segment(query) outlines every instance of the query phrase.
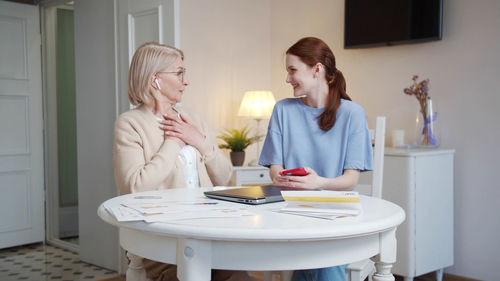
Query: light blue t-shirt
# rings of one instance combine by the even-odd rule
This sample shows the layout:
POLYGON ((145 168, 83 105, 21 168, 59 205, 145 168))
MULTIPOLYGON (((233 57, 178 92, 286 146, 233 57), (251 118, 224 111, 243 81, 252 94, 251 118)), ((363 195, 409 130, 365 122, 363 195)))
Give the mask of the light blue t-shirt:
POLYGON ((288 98, 280 101, 275 105, 261 155, 258 164, 268 167, 273 164, 282 165, 286 169, 308 166, 315 170, 320 177, 334 178, 342 175, 345 169, 357 169, 361 171, 372 170, 373 162, 372 147, 366 120, 366 115, 363 107, 356 103, 342 99, 336 114, 336 121, 333 127, 328 131, 324 131, 319 128, 318 118, 325 108, 313 108, 304 104, 300 98, 288 98))

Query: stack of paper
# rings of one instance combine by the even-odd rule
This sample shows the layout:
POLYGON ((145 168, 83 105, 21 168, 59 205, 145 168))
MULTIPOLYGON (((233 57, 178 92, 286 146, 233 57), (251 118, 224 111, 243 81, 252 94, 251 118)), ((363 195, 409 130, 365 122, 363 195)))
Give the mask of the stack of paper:
POLYGON ((280 191, 287 204, 285 207, 277 211, 279 212, 298 215, 315 217, 327 219, 333 219, 346 216, 355 216, 361 214, 361 205, 358 192, 348 191, 332 191, 323 190, 319 191, 280 191))
POLYGON ((243 207, 236 205, 225 204, 219 201, 208 199, 202 199, 190 202, 182 201, 165 201, 160 196, 159 200, 154 200, 132 199, 119 204, 106 203, 104 206, 107 211, 114 216, 119 221, 132 221, 159 222, 165 222, 179 220, 206 218, 215 218, 234 217, 254 215, 243 207))

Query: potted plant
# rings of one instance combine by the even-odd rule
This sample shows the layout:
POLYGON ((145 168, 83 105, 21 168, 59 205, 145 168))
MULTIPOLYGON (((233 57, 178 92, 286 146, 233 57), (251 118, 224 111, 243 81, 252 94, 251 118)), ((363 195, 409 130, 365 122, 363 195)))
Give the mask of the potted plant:
POLYGON ((248 136, 249 131, 247 126, 240 129, 225 129, 224 133, 217 137, 226 143, 218 145, 220 149, 231 149, 230 155, 232 164, 235 166, 240 166, 244 163, 245 154, 244 150, 250 145, 259 141, 260 141, 263 136, 262 135, 251 137, 248 136))

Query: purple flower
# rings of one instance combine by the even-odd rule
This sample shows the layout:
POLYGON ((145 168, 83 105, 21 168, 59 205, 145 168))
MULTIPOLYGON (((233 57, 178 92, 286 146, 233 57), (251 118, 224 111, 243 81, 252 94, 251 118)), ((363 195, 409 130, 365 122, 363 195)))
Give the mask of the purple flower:
POLYGON ((414 94, 414 93, 411 89, 407 88, 405 88, 404 91, 405 94, 410 95, 414 94))
POLYGON ((421 88, 422 92, 423 92, 427 93, 429 89, 428 85, 427 84, 423 84, 425 85, 422 85, 422 90, 421 88))
POLYGON ((422 106, 425 106, 426 102, 426 100, 430 99, 430 97, 428 97, 429 85, 429 79, 426 79, 419 82, 417 82, 417 80, 419 76, 418 75, 414 75, 412 76, 413 84, 408 87, 403 89, 404 94, 409 95, 414 95, 422 106))

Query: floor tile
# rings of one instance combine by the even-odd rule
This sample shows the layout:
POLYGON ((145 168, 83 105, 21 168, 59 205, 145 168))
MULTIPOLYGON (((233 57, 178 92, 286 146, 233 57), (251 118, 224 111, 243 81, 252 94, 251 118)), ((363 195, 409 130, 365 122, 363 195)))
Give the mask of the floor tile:
POLYGON ((57 248, 49 245, 39 244, 9 248, 0 250, 0 280, 5 281, 26 280, 35 281, 58 280, 68 280, 77 281, 82 280, 89 281, 106 279, 118 275, 117 272, 102 268, 80 261, 78 255, 69 251, 57 248))

